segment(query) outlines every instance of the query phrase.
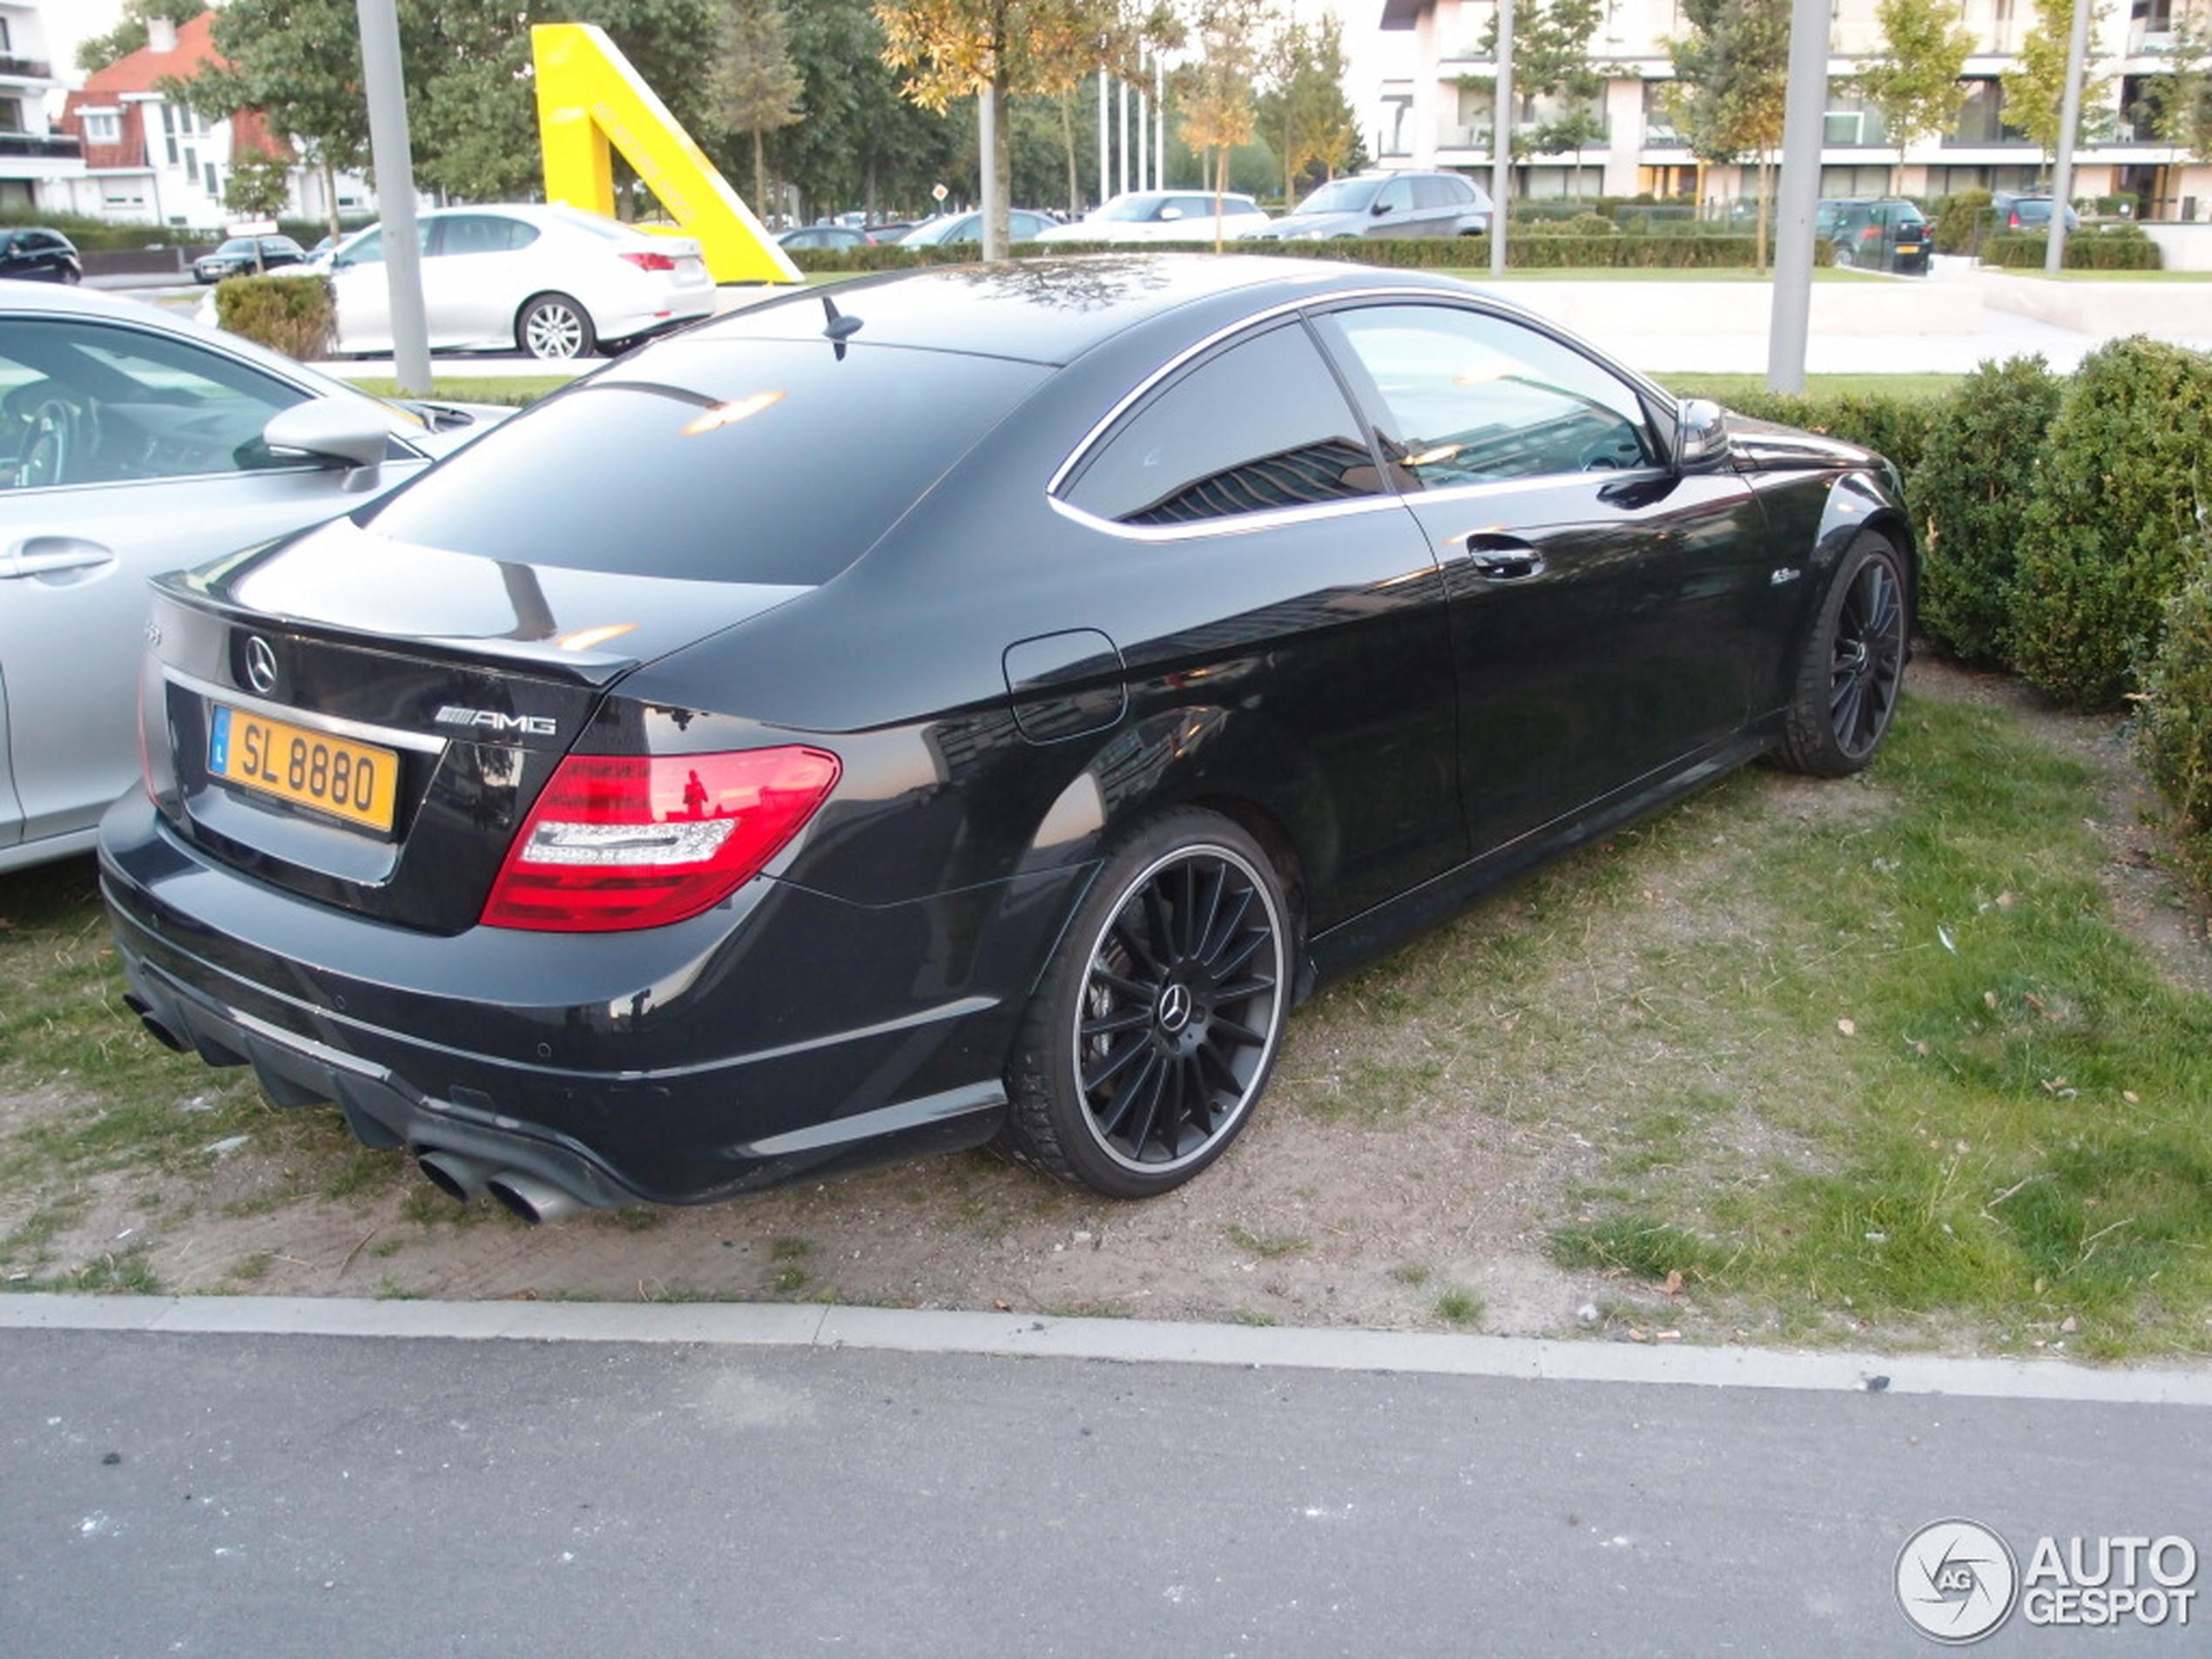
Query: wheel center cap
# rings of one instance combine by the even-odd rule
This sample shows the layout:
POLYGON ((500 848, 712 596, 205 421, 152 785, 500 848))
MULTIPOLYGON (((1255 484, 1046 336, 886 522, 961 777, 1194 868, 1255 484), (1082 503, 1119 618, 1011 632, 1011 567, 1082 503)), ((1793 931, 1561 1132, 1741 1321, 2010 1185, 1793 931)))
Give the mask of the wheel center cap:
POLYGON ((1156 1019, 1161 1029, 1170 1035, 1178 1035, 1189 1025, 1196 1009, 1195 999, 1189 987, 1180 981, 1167 986, 1161 994, 1156 1006, 1156 1019))

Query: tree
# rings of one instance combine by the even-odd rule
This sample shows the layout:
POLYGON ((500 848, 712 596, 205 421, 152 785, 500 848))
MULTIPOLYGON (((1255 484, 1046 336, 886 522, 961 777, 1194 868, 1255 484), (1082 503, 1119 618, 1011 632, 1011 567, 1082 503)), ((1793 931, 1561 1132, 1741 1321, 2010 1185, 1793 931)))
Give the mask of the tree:
POLYGON ((874 11, 885 34, 884 61, 907 73, 901 88, 907 98, 925 108, 942 111, 956 100, 973 97, 988 100, 994 115, 992 154, 982 158, 995 187, 983 192, 996 210, 984 233, 987 254, 1004 252, 1010 177, 1008 93, 1017 91, 1056 94, 1070 91, 1084 74, 1101 64, 1126 64, 1145 34, 1167 32, 1172 23, 1163 5, 1141 12, 1125 0, 877 0, 874 11))
MULTIPOLYGON (((2015 66, 2001 74, 2004 122, 2038 144, 2047 164, 2055 158, 2060 138, 2074 0, 2036 0, 2037 24, 2022 41, 2015 66)), ((2091 112, 2103 110, 2109 102, 2112 78, 2094 74, 2094 42, 2108 6, 2093 3, 2080 96, 2085 135, 2096 123, 2091 112)))
POLYGON ((2212 160, 2212 6, 2202 6, 2194 14, 2178 11, 2173 21, 2172 43, 2168 49, 2166 71, 2150 78, 2145 91, 2145 112, 2158 139, 2198 161, 2212 160))
POLYGON ((1267 0, 1200 0, 1190 22, 1197 55, 1178 71, 1176 82, 1180 111, 1179 132, 1193 150, 1212 158, 1208 170, 1216 200, 1216 248, 1221 246, 1220 223, 1231 151, 1252 140, 1257 128, 1255 91, 1262 41, 1273 15, 1267 0))
POLYGON ((80 39, 74 57, 78 69, 89 76, 145 47, 150 42, 150 22, 163 18, 179 28, 206 9, 206 0, 129 0, 117 25, 108 32, 80 39))
POLYGON ((764 140, 767 132, 797 123, 804 112, 799 101, 804 84, 790 51, 786 21, 780 0, 725 0, 721 58, 715 70, 713 91, 727 125, 752 138, 754 204, 759 212, 769 211, 764 140))
MULTIPOLYGON (((1513 158, 1573 152, 1605 135, 1601 102, 1607 78, 1590 57, 1589 44, 1604 16, 1603 0, 1534 0, 1524 8, 1516 8, 1512 67, 1514 89, 1522 109, 1533 112, 1540 98, 1551 103, 1553 112, 1523 136, 1516 119, 1512 139, 1513 158)), ((1498 20, 1494 12, 1477 51, 1495 59, 1497 48, 1498 20)))
MULTIPOLYGON (((216 14, 212 39, 219 57, 174 89, 202 118, 226 121, 245 108, 260 111, 272 132, 295 143, 306 164, 321 172, 328 186, 336 172, 359 171, 367 164, 368 132, 361 79, 358 19, 352 0, 231 0, 216 14)), ((326 188, 332 235, 338 233, 335 188, 326 188)))
POLYGON ((233 153, 223 194, 224 206, 231 213, 243 219, 272 219, 282 212, 290 198, 290 163, 286 158, 263 151, 251 149, 233 153))
POLYGON ((884 60, 885 38, 871 0, 810 0, 788 14, 791 53, 800 77, 804 120, 769 135, 769 164, 798 191, 810 214, 829 205, 860 206, 872 214, 887 202, 912 205, 923 199, 928 186, 948 171, 959 137, 954 122, 900 96, 899 77, 884 60))
POLYGON ((1708 162, 1729 164, 1755 154, 1760 172, 1756 259, 1762 269, 1765 264, 1767 210, 1773 152, 1781 140, 1786 103, 1790 0, 1683 0, 1682 12, 1692 33, 1667 44, 1678 81, 1669 101, 1670 112, 1693 154, 1708 162))
POLYGON ((1944 0, 1880 0, 1878 14, 1882 40, 1882 52, 1864 63, 1855 80, 1865 96, 1881 109, 1898 152, 1900 171, 1905 152, 1915 144, 1945 132, 1953 121, 1964 96, 1959 79, 1973 43, 1972 34, 1953 22, 1954 11, 1944 0))
POLYGON ((1360 150, 1357 121, 1343 91, 1348 75, 1341 20, 1332 12, 1312 25, 1290 19, 1278 30, 1265 57, 1267 89, 1258 99, 1259 124, 1276 146, 1285 201, 1295 199, 1300 178, 1318 183, 1353 165, 1360 150))

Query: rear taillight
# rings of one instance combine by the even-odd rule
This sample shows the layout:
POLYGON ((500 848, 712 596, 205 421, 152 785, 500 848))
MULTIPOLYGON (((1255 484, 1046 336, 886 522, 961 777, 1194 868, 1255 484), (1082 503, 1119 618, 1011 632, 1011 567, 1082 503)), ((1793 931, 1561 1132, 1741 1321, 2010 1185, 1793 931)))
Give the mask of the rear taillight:
POLYGON ((647 251, 623 252, 618 257, 644 272, 671 272, 676 268, 676 262, 673 257, 662 253, 647 251))
POLYGON ((554 931, 607 931, 650 927, 681 921, 711 907, 762 869, 819 808, 840 775, 838 759, 822 751, 789 746, 756 751, 651 757, 570 756, 556 769, 510 848, 482 914, 485 925, 554 931))

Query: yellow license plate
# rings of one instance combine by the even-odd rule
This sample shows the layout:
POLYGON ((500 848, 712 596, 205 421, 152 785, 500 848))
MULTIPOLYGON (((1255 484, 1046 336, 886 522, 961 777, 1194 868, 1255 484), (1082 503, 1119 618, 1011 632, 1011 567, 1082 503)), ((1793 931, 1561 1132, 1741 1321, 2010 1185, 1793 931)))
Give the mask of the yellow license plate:
POLYGON ((217 704, 211 708, 208 769, 215 778, 389 835, 395 821, 400 757, 394 752, 217 704))

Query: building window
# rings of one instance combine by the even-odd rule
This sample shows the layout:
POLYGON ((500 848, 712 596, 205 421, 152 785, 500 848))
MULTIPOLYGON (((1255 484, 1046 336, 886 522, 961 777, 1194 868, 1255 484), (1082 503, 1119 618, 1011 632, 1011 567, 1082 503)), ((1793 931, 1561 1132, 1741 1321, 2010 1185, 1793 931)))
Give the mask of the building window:
POLYGON ((22 105, 18 100, 12 98, 0 98, 0 132, 20 133, 24 132, 22 105))
POLYGON ((88 144, 110 145, 120 142, 120 113, 114 111, 84 111, 82 118, 84 138, 88 144))

